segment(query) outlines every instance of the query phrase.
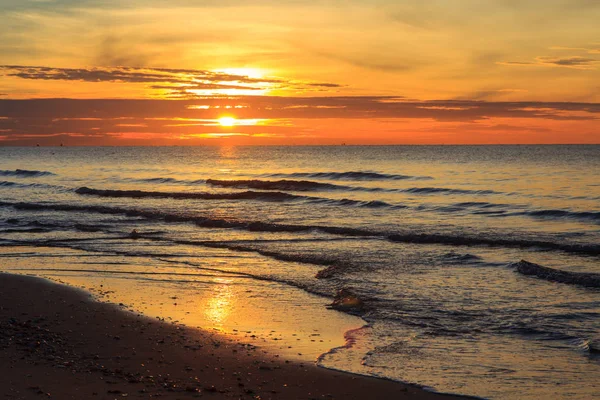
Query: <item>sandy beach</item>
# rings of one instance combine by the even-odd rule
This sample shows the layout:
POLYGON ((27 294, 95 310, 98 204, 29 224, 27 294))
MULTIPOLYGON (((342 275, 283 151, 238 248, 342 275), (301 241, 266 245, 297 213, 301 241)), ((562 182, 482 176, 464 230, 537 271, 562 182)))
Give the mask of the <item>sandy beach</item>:
POLYGON ((33 277, 0 274, 0 281, 0 369, 0 392, 5 399, 88 399, 152 398, 178 399, 203 397, 222 398, 290 399, 334 398, 341 399, 435 399, 460 397, 431 393, 416 387, 391 381, 360 376, 323 369, 311 364, 287 361, 275 354, 269 354, 258 347, 208 332, 156 321, 121 309, 116 305, 97 302, 86 292, 33 277))

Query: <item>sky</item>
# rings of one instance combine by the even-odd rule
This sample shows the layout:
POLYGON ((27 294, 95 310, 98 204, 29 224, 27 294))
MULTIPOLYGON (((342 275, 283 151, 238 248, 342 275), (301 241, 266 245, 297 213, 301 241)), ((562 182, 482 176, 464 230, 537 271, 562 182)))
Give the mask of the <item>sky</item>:
POLYGON ((0 0, 0 145, 182 145, 429 144, 600 143, 600 0, 329 0, 261 0, 255 1, 217 0, 0 0))

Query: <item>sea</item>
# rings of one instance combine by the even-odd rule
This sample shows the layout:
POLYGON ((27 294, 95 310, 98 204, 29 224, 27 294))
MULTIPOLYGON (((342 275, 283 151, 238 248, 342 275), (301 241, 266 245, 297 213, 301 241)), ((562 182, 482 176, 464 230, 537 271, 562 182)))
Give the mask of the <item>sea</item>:
POLYGON ((265 351, 316 363, 323 367, 418 384, 430 390, 495 399, 600 399, 600 145, 496 145, 492 146, 86 147, 0 147, 0 270, 43 277, 83 288, 99 299, 154 318, 217 331, 249 341, 265 351))

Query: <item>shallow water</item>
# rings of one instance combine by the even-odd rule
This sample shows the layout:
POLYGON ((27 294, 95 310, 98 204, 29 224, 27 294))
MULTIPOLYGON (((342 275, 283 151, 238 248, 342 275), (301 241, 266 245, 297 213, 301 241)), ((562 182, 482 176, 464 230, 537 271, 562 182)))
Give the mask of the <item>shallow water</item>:
POLYGON ((0 243, 3 269, 46 276, 105 292, 109 286, 108 300, 129 299, 132 307, 145 313, 244 336, 285 354, 313 358, 336 347, 318 360, 323 366, 418 383, 438 390, 494 398, 600 398, 600 359, 589 351, 589 342, 600 339, 600 288, 582 285, 579 273, 600 274, 600 146, 342 146, 338 147, 127 148, 0 148, 0 243), (354 310, 362 319, 325 308, 340 288, 350 288, 364 301, 364 310, 354 310), (523 275, 511 264, 523 259, 563 272, 567 283, 552 282, 542 275, 523 275), (342 347, 344 330, 349 343, 342 347), (135 228, 138 238, 129 236, 135 228))

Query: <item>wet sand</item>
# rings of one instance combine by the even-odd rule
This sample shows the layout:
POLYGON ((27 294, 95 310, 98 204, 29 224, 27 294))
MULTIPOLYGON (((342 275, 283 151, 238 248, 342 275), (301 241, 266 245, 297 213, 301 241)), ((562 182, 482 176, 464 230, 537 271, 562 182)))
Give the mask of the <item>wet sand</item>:
POLYGON ((445 399, 461 397, 427 392, 417 387, 381 379, 359 376, 320 368, 312 364, 289 361, 251 345, 209 332, 157 321, 121 309, 117 306, 94 301, 89 293, 33 277, 0 274, 0 395, 7 399, 102 399, 147 398, 179 399, 194 398, 294 399, 445 399))

